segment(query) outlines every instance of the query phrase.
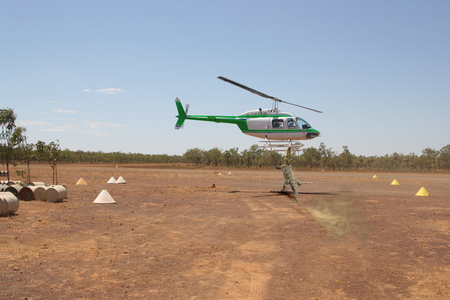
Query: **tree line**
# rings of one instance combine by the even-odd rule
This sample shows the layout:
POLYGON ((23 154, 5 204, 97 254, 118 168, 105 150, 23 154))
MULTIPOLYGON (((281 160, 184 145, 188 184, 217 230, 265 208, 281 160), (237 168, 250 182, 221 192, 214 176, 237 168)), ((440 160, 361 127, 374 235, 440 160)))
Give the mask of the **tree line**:
MULTIPOLYGON (((240 168, 269 168, 282 166, 284 153, 265 151, 256 145, 242 151, 237 148, 222 150, 216 147, 209 150, 204 150, 197 148, 189 149, 182 155, 152 154, 92 151, 57 150, 57 154, 53 154, 52 158, 45 159, 42 147, 49 147, 47 152, 52 153, 51 148, 55 146, 53 141, 48 145, 40 141, 35 145, 28 145, 28 152, 23 148, 19 147, 13 148, 10 156, 13 163, 25 162, 27 154, 31 161, 54 161, 55 157, 59 163, 97 163, 128 164, 185 164, 193 166, 222 166, 240 168)), ((381 156, 358 156, 350 152, 348 146, 343 146, 342 152, 338 152, 326 147, 322 142, 318 148, 313 147, 305 148, 301 151, 294 151, 291 163, 296 169, 355 170, 416 171, 450 171, 450 144, 439 150, 429 148, 423 149, 421 156, 411 153, 407 155, 397 153, 381 156)))
MULTIPOLYGON (((333 151, 332 148, 327 148, 323 141, 318 148, 313 147, 305 148, 301 151, 295 151, 291 161, 292 166, 299 169, 354 170, 414 171, 450 171, 450 144, 438 150, 427 148, 423 150, 421 155, 417 155, 413 153, 407 155, 396 153, 390 155, 378 156, 358 156, 350 152, 348 146, 343 146, 342 152, 333 151)), ((257 167, 262 168, 279 166, 283 164, 283 157, 284 153, 274 152, 267 152, 257 146, 259 145, 253 145, 247 150, 239 152, 238 147, 223 151, 217 148, 212 149, 207 151, 196 148, 187 150, 183 156, 184 162, 195 165, 204 165, 238 167, 257 167)))

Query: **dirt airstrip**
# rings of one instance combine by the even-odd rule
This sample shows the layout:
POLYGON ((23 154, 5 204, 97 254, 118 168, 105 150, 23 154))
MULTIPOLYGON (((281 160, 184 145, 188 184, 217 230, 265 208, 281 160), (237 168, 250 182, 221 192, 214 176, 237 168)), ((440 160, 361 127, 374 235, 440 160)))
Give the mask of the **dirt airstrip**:
MULTIPOLYGON (((294 172, 301 183, 298 205, 291 196, 269 193, 281 189, 284 181, 281 171, 235 170, 216 169, 160 169, 128 166, 82 165, 61 165, 59 169, 59 183, 67 186, 68 198, 59 203, 22 200, 16 215, 0 218, 0 299, 450 299, 450 174, 434 173, 377 173, 378 179, 372 179, 373 173, 294 172), (107 189, 118 204, 92 204, 102 189, 107 189), (125 178, 127 185, 106 184, 111 176, 125 178), (431 193, 430 197, 414 196, 423 186, 431 193), (82 177, 89 185, 74 185, 82 177), (400 186, 389 185, 395 178, 400 186)), ((51 183, 51 169, 43 164, 32 168, 32 180, 51 183)))

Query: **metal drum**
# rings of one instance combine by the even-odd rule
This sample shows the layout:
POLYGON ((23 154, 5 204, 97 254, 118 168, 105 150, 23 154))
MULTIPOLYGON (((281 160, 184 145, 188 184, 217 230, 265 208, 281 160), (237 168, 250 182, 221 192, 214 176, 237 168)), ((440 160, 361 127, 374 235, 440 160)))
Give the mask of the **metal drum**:
POLYGON ((8 215, 13 214, 18 210, 19 206, 19 201, 16 196, 9 192, 0 192, 0 215, 8 215))
POLYGON ((36 186, 34 192, 34 198, 37 200, 41 201, 45 201, 46 199, 46 192, 50 186, 44 186, 40 185, 42 186, 36 186))
POLYGON ((37 187, 35 186, 25 186, 20 190, 19 195, 19 200, 29 201, 31 200, 35 200, 34 196, 34 192, 37 187))
POLYGON ((12 193, 17 197, 19 197, 19 193, 22 188, 22 186, 20 185, 12 185, 10 186, 5 190, 12 193))
POLYGON ((45 197, 47 201, 52 202, 59 202, 67 196, 67 190, 65 186, 61 185, 56 185, 58 186, 50 186, 47 190, 45 194, 45 197))

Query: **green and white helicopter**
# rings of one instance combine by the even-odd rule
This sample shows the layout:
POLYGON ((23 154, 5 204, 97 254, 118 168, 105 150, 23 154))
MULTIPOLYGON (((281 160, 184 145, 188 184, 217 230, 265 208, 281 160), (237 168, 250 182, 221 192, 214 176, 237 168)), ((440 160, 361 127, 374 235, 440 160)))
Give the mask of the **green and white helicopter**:
POLYGON ((287 102, 260 92, 238 83, 226 78, 220 76, 219 79, 223 80, 260 96, 274 100, 273 108, 269 109, 260 109, 245 112, 237 116, 223 116, 201 115, 188 115, 186 110, 182 106, 181 101, 177 98, 175 100, 178 112, 175 129, 180 129, 186 119, 189 120, 236 124, 243 133, 251 136, 265 139, 265 142, 275 141, 282 142, 287 142, 291 143, 296 140, 307 140, 315 138, 321 135, 319 131, 311 127, 311 125, 303 119, 287 112, 283 112, 277 107, 280 102, 321 113, 323 112, 314 109, 287 102))

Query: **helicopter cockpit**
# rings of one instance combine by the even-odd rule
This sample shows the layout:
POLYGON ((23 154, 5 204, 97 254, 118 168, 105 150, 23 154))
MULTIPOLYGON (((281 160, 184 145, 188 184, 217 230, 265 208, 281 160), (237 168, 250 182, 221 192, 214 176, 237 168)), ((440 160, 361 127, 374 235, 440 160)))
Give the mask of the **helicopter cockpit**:
POLYGON ((305 120, 298 117, 288 117, 286 118, 276 118, 272 119, 272 128, 275 129, 284 129, 286 125, 286 129, 307 129, 312 128, 310 124, 305 121, 305 120))
POLYGON ((303 119, 298 117, 296 117, 296 121, 297 120, 299 126, 303 129, 307 129, 312 128, 310 124, 303 119))

